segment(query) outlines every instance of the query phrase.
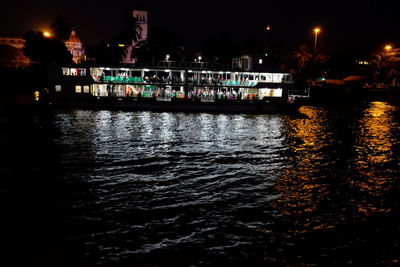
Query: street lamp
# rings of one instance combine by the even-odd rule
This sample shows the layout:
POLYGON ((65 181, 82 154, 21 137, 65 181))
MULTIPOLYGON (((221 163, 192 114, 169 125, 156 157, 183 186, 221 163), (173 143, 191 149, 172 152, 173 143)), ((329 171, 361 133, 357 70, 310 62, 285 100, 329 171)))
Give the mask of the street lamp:
POLYGON ((170 57, 170 55, 168 53, 165 57, 166 61, 168 61, 170 57))
POLYGON ((314 53, 316 52, 317 40, 318 34, 321 30, 321 29, 317 27, 315 28, 314 29, 315 36, 314 49, 314 53))
POLYGON ((46 31, 43 32, 44 37, 48 38, 52 37, 51 36, 50 32, 46 31))
POLYGON ((263 52, 267 54, 267 50, 269 50, 268 47, 270 31, 271 31, 271 27, 270 25, 266 25, 264 28, 263 39, 263 47, 264 51, 263 52))
POLYGON ((198 61, 200 62, 202 58, 201 56, 198 56, 198 61))
POLYGON ((385 46, 385 49, 388 53, 392 48, 392 46, 388 44, 388 45, 385 46))

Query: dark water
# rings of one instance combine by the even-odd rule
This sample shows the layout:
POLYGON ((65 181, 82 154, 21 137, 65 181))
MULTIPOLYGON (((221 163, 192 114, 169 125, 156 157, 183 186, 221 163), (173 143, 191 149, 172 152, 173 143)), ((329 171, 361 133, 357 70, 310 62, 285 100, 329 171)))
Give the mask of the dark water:
POLYGON ((400 260, 400 189, 399 177, 400 111, 396 106, 383 100, 325 106, 303 106, 297 114, 251 115, 203 114, 66 110, 32 116, 18 115, 1 123, 1 179, 0 183, 2 256, 3 266, 260 266, 283 265, 291 266, 318 265, 398 265, 400 260))

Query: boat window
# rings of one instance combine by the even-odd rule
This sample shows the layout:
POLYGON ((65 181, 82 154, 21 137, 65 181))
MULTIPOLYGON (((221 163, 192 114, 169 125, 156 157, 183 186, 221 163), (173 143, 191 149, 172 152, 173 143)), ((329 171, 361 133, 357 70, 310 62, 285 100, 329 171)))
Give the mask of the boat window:
POLYGON ((71 68, 70 71, 70 75, 73 76, 78 76, 78 72, 77 68, 71 68))
POLYGON ((86 69, 84 68, 79 68, 79 76, 86 76, 86 69))

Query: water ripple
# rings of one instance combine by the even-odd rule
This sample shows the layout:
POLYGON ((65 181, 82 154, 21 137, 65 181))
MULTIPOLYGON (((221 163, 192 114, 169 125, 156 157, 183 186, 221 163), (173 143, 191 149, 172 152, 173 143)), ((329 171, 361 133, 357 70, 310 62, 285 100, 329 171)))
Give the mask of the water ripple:
MULTIPOLYGON (((398 108, 386 102, 367 102, 355 107, 352 111, 314 106, 303 106, 297 115, 243 115, 94 111, 73 110, 56 112, 48 123, 54 148, 49 154, 53 164, 43 168, 42 174, 47 173, 48 180, 36 188, 48 194, 40 203, 48 203, 51 216, 62 244, 72 248, 67 260, 74 265, 137 266, 210 266, 321 265, 343 265, 351 262, 357 265, 392 262, 400 256, 397 249, 400 244, 399 217, 399 138, 400 118, 398 108)), ((3 200, 19 191, 21 196, 26 194, 24 187, 10 186, 0 194, 3 200)), ((13 174, 13 166, 5 160, 1 172, 13 174)))

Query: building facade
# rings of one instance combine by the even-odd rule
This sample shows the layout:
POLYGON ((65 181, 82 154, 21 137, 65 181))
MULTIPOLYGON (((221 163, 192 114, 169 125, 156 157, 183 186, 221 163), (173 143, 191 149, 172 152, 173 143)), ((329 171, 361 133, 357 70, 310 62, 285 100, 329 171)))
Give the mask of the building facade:
POLYGON ((72 30, 69 40, 66 41, 65 44, 68 50, 69 50, 73 57, 73 62, 77 64, 82 62, 86 60, 85 49, 80 39, 77 35, 75 30, 72 30))
POLYGON ((25 44, 25 40, 21 38, 17 37, 0 37, 0 65, 11 67, 24 67, 30 64, 30 60, 23 53, 23 49, 25 44))

